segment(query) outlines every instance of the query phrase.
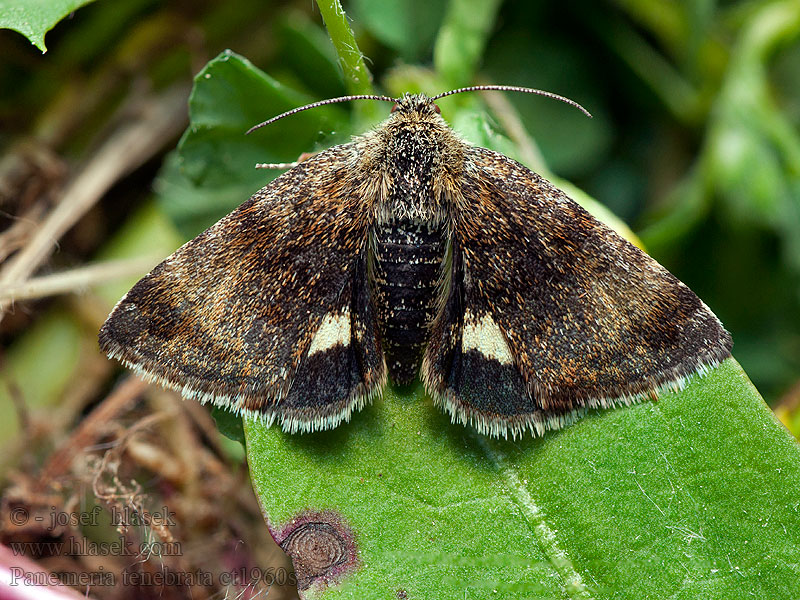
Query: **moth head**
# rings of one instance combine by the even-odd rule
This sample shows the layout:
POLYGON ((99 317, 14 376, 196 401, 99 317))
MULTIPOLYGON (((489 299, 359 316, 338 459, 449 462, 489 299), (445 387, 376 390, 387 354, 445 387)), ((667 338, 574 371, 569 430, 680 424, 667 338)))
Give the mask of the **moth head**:
POLYGON ((392 131, 408 128, 437 130, 448 126, 441 116, 440 109, 432 99, 422 94, 406 94, 397 100, 392 107, 390 115, 384 124, 392 131))
POLYGON ((406 115, 417 114, 421 116, 440 114, 440 109, 432 99, 422 94, 406 94, 397 100, 391 109, 391 113, 397 113, 400 115, 406 115))

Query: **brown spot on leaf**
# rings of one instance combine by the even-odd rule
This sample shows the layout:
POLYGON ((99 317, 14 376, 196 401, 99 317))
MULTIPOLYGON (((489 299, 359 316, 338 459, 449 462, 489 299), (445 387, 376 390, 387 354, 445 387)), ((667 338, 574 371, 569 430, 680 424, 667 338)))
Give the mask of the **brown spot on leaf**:
POLYGON ((342 577, 354 571, 358 565, 358 553, 353 533, 340 515, 333 511, 306 511, 301 513, 285 526, 274 538, 292 560, 295 569, 298 590, 304 590, 317 583, 327 586, 338 584, 342 577))

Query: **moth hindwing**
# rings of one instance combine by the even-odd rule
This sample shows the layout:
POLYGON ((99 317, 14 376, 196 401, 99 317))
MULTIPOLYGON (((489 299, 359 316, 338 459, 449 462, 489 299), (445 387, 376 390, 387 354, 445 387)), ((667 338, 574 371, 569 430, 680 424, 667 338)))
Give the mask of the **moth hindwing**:
POLYGON ((455 420, 494 436, 539 435, 570 423, 588 408, 630 404, 682 386, 686 378, 711 367, 730 355, 732 340, 713 313, 688 288, 647 255, 617 235, 541 177, 504 155, 466 144, 448 127, 431 98, 409 95, 399 98, 388 119, 372 131, 311 157, 269 184, 229 215, 178 250, 135 285, 117 305, 100 331, 101 348, 139 373, 201 401, 280 423, 287 432, 332 429, 382 391, 388 376, 401 385, 420 375, 428 394, 455 420))

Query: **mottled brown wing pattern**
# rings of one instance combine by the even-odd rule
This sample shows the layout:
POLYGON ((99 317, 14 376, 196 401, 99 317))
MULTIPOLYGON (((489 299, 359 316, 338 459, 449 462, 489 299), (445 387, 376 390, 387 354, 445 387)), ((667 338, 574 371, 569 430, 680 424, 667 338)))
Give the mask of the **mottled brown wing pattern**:
POLYGON ((276 419, 287 431, 306 431, 334 427, 381 390, 386 380, 386 369, 367 287, 366 262, 367 228, 363 184, 351 175, 351 143, 319 153, 264 187, 232 213, 175 252, 132 288, 115 308, 100 333, 100 346, 109 354, 149 378, 181 391, 184 396, 210 402, 230 410, 261 416, 269 423, 276 419))
POLYGON ((633 403, 645 397, 655 397, 660 389, 682 387, 685 377, 714 365, 730 355, 732 341, 716 317, 691 290, 638 248, 621 238, 541 177, 503 155, 481 148, 470 148, 467 153, 464 176, 452 198, 452 280, 433 329, 423 364, 423 379, 434 400, 460 422, 474 424, 481 431, 495 435, 520 435, 527 430, 537 434, 566 425, 588 408, 633 403))

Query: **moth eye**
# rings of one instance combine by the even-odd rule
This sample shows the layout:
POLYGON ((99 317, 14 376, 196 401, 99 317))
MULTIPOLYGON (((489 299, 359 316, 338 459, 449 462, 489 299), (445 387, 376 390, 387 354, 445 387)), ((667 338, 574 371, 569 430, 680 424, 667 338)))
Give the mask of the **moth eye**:
POLYGON ((399 108, 399 104, 395 103, 391 109, 390 113, 391 112, 392 113, 396 112, 399 108))
POLYGON ((433 105, 436 113, 439 114, 441 113, 440 107, 438 105, 434 104, 433 105))

